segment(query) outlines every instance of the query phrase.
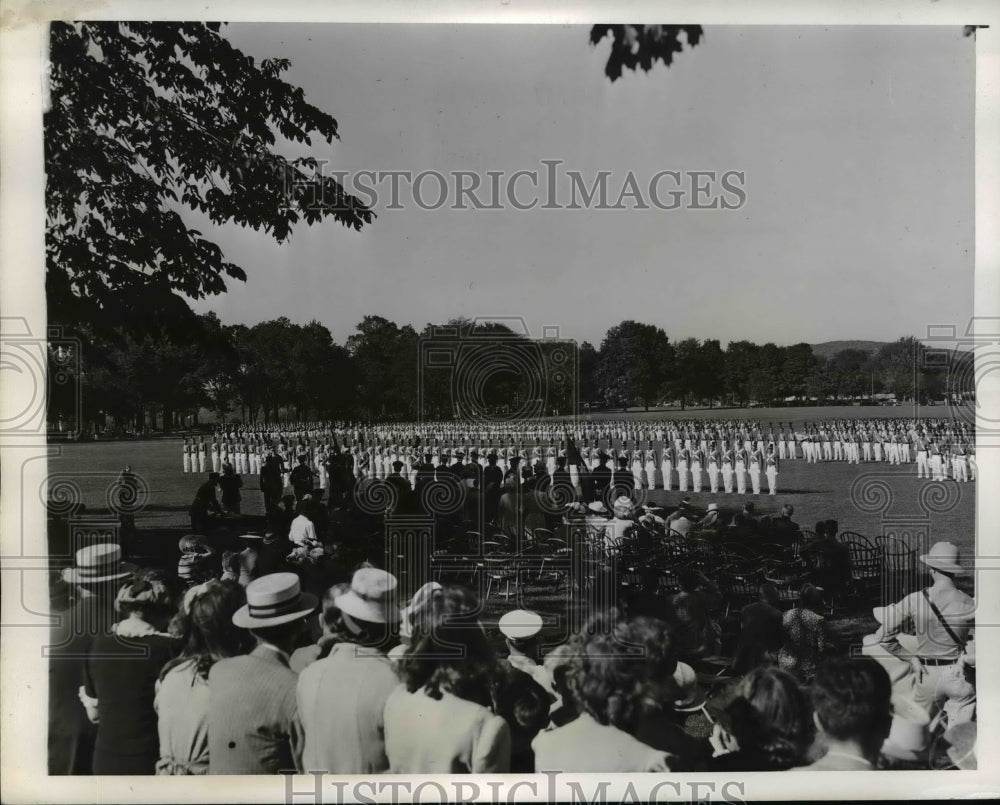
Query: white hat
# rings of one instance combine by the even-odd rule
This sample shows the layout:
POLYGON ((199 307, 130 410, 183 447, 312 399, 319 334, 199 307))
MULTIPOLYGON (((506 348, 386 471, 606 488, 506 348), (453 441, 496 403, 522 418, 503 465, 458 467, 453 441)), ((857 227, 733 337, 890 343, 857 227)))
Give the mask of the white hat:
POLYGON ((512 640, 523 640, 536 636, 541 630, 543 623, 541 616, 535 612, 521 609, 507 612, 499 619, 498 628, 504 636, 512 640))
POLYGON ((594 501, 588 504, 588 508, 591 512, 598 513, 606 513, 607 509, 601 501, 594 501))
POLYGON ((713 502, 714 503, 709 503, 707 509, 708 512, 714 511, 718 511, 718 504, 713 502))
POLYGON ((674 708, 678 710, 698 709, 705 704, 707 698, 697 679, 697 674, 691 666, 682 662, 678 662, 673 677, 674 681, 678 688, 678 697, 673 703, 674 708))
POLYGON ((354 573, 349 590, 334 599, 335 605, 348 616, 370 623, 385 623, 394 622, 398 619, 399 611, 398 606, 391 606, 393 595, 398 585, 396 577, 384 570, 372 567, 363 567, 354 573))
POLYGON ((903 697, 893 697, 892 701, 894 713, 890 732, 881 748, 881 753, 888 757, 905 761, 920 761, 925 757, 929 742, 929 714, 910 699, 903 697))
POLYGON ((938 542, 933 545, 929 553, 920 556, 920 560, 930 567, 947 573, 956 574, 965 573, 966 569, 959 565, 959 552, 957 546, 949 542, 938 542))
POLYGON ((294 573, 285 572, 269 574, 253 580, 246 587, 247 603, 233 614, 232 621, 238 627, 248 629, 273 626, 291 622, 304 617, 316 609, 318 601, 314 595, 301 592, 299 577, 294 573))
POLYGON ((64 569, 63 576, 65 581, 76 584, 101 582, 123 579, 135 571, 135 566, 121 561, 122 552, 119 545, 112 543, 101 543, 83 547, 76 552, 75 557, 76 566, 64 569))

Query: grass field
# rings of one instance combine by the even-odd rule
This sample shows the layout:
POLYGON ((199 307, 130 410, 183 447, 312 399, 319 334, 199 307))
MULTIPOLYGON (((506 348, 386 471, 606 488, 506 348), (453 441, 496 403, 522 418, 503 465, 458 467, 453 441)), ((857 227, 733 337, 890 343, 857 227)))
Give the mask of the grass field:
MULTIPOLYGON (((737 510, 746 498, 754 500, 759 514, 776 513, 785 502, 795 506, 794 520, 810 530, 818 519, 837 518, 842 529, 873 536, 888 531, 908 534, 925 533, 931 541, 949 539, 966 551, 973 549, 975 522, 975 484, 933 483, 917 479, 915 464, 892 466, 882 462, 849 465, 844 462, 809 464, 800 459, 782 461, 776 496, 690 493, 694 504, 703 508, 714 501, 725 511, 737 510)), ((179 528, 188 522, 187 509, 203 476, 182 472, 182 439, 160 439, 144 441, 72 443, 55 446, 59 454, 49 460, 50 494, 74 494, 93 512, 107 510, 106 493, 124 464, 130 464, 148 488, 146 503, 135 519, 139 528, 179 528)), ((915 415, 905 408, 871 407, 688 410, 664 409, 647 413, 630 411, 624 418, 640 420, 673 418, 754 419, 763 422, 805 422, 845 418, 902 417, 915 415)), ((249 515, 264 514, 257 477, 249 475, 244 477, 243 512, 249 515)), ((681 499, 681 492, 649 491, 649 500, 658 505, 674 506, 681 499)), ((942 406, 921 409, 921 414, 942 415, 952 410, 942 406)), ((592 416, 620 420, 622 413, 592 416)))

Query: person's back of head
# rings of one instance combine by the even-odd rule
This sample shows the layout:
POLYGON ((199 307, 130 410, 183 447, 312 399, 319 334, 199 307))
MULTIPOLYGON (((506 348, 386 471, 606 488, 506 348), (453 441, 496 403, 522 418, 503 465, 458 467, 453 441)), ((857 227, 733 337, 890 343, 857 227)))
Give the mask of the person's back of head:
POLYGON ((814 732, 809 702, 794 676, 776 667, 759 667, 750 671, 743 680, 739 696, 730 703, 726 710, 734 737, 742 750, 749 754, 759 756, 764 766, 770 769, 784 769, 799 765, 803 762, 812 743, 814 732))
POLYGON ((876 755, 889 732, 892 720, 891 698, 892 686, 888 673, 878 661, 869 657, 833 657, 823 662, 817 670, 812 686, 812 699, 817 727, 835 740, 857 742, 868 752, 876 755))
POLYGON ((778 607, 780 600, 779 592, 775 584, 768 582, 761 585, 759 589, 760 597, 761 601, 775 607, 778 607))
POLYGON ((817 521, 814 528, 814 531, 817 538, 821 538, 825 537, 826 533, 826 521, 817 521))
POLYGON ((786 504, 782 506, 781 513, 783 517, 790 519, 794 513, 794 507, 790 504, 786 504))
POLYGON ((825 521, 826 536, 831 539, 835 539, 839 531, 839 525, 837 521, 833 519, 829 519, 825 521))

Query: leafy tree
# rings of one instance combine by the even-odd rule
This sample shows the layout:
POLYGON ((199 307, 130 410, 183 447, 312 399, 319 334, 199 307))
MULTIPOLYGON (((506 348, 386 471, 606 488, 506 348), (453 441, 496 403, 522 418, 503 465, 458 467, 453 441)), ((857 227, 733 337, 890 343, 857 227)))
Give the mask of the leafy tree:
POLYGON ((697 394, 703 399, 708 400, 710 409, 715 401, 723 395, 725 388, 724 370, 725 366, 725 359, 720 343, 717 339, 708 339, 702 343, 699 353, 699 365, 697 379, 697 394))
POLYGON ((651 325, 626 320, 608 330, 601 345, 596 376, 599 393, 609 404, 627 406, 637 402, 643 404, 647 410, 653 404, 665 385, 674 376, 674 349, 663 329, 651 325))
POLYGON ((390 416, 410 416, 415 414, 417 406, 418 335, 410 325, 400 326, 380 316, 368 315, 357 326, 357 332, 348 338, 345 347, 360 372, 360 402, 371 416, 380 418, 390 416))
POLYGON ((180 333, 194 319, 185 299, 199 299, 225 291, 227 279, 246 281, 245 269, 227 260, 219 246, 184 221, 185 209, 205 214, 213 224, 234 223, 270 233, 279 243, 288 239, 295 225, 331 219, 357 230, 372 220, 374 214, 330 176, 323 175, 315 157, 286 158, 279 153, 279 141, 310 147, 315 136, 330 144, 339 134, 336 119, 306 101, 302 90, 281 79, 291 64, 286 58, 256 61, 232 46, 221 34, 219 23, 129 22, 53 22, 50 37, 50 106, 44 116, 47 226, 47 288, 51 318, 67 325, 86 321, 94 327, 122 326, 138 332, 165 325, 180 333))
POLYGON ((599 24, 592 27, 590 37, 591 44, 596 45, 606 36, 611 37, 611 48, 604 72, 612 82, 621 77, 623 68, 632 70, 641 69, 648 72, 658 61, 669 67, 672 63, 675 54, 683 51, 682 37, 689 47, 697 46, 704 34, 701 25, 683 25, 599 24))
POLYGON ((805 397, 809 392, 809 386, 810 378, 819 366, 820 361, 809 344, 805 343, 799 343, 783 349, 783 359, 781 373, 787 394, 785 396, 805 397))
POLYGON ((676 376, 669 386, 680 401, 683 410, 692 396, 697 396, 700 387, 701 359, 701 344, 697 338, 686 338, 674 344, 676 376))
POLYGON ((744 340, 729 343, 725 351, 724 370, 725 384, 727 392, 740 405, 745 405, 751 398, 751 380, 756 364, 756 353, 759 348, 756 344, 744 340))

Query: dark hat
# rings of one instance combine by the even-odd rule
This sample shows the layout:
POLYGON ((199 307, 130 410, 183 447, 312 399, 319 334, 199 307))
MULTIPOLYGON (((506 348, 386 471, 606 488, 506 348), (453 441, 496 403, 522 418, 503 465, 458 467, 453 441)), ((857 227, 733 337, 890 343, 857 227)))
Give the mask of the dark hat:
POLYGON ((405 464, 401 461, 397 460, 392 462, 392 466, 394 470, 398 470, 402 468, 405 464))

